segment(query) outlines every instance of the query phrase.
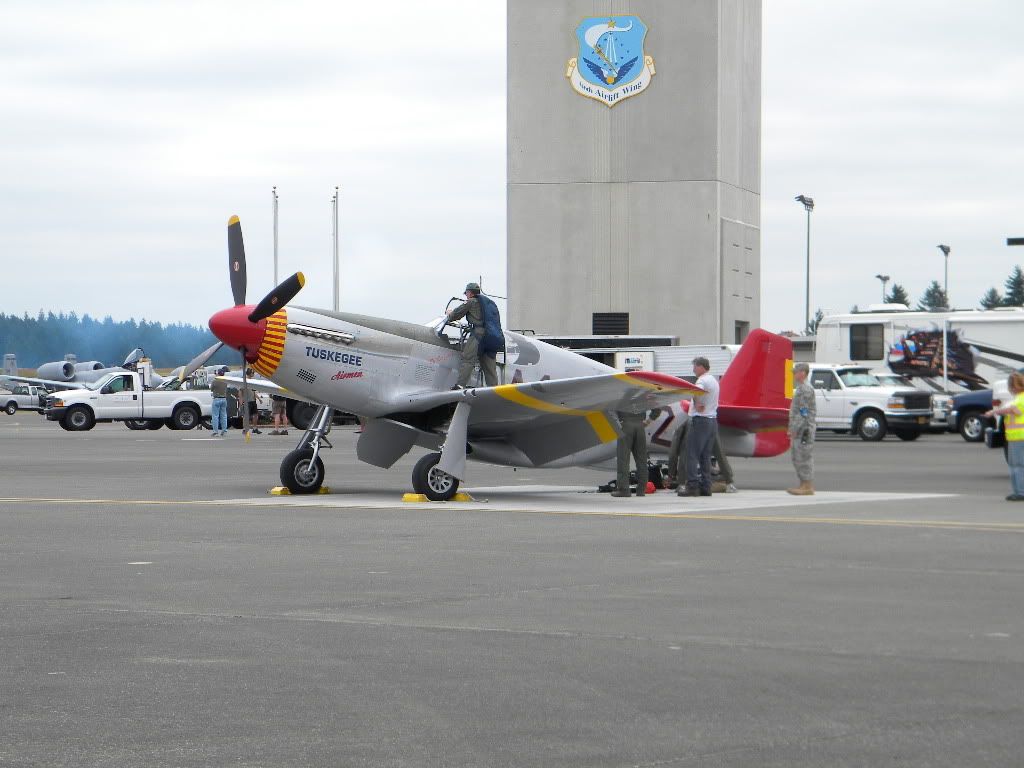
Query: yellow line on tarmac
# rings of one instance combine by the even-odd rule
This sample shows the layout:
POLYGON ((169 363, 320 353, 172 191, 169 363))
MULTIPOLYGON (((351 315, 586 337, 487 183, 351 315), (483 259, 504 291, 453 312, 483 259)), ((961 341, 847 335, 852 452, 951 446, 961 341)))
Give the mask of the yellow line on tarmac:
POLYGON ((665 513, 586 512, 564 511, 543 511, 542 514, 568 514, 594 516, 635 517, 713 521, 827 524, 835 525, 922 528, 943 528, 963 530, 1024 532, 1024 523, 973 522, 930 520, 900 520, 778 516, 665 513))
MULTIPOLYGON (((1024 533, 1024 523, 976 522, 933 520, 877 519, 727 514, 645 513, 559 510, 515 509, 490 507, 490 511, 555 515, 571 515, 605 517, 618 517, 740 522, 809 524, 874 527, 929 528, 975 531, 1024 533)), ((288 507, 350 509, 402 510, 406 508, 399 502, 387 507, 351 505, 343 506, 326 502, 297 505, 282 505, 278 498, 247 500, 240 504, 233 500, 154 500, 132 499, 11 498, 0 498, 0 503, 36 504, 41 503, 70 505, 155 506, 195 505, 200 506, 288 507)), ((488 511, 486 507, 469 507, 463 502, 457 506, 433 503, 416 508, 420 510, 432 509, 436 510, 488 511)))
POLYGON ((0 498, 0 503, 26 503, 77 504, 96 505, 100 504, 121 506, 128 505, 224 505, 230 502, 219 500, 155 500, 133 499, 88 499, 54 498, 10 497, 12 498, 0 498))

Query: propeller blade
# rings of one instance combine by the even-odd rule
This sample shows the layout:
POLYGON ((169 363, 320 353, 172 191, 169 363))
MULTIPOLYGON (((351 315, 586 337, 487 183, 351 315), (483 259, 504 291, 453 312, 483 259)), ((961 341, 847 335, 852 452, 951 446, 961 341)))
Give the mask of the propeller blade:
POLYGON ((247 370, 246 351, 244 347, 240 347, 241 356, 243 384, 239 399, 242 410, 243 433, 245 442, 249 442, 251 438, 250 433, 249 404, 249 393, 247 385, 247 370))
POLYGON ((263 298, 248 317, 249 321, 255 323, 268 317, 286 305, 302 288, 305 282, 304 274, 297 272, 283 281, 263 298))
POLYGON ((228 224, 229 273, 232 293, 236 307, 245 303, 247 280, 245 252, 240 222, 238 216, 232 216, 228 224))
POLYGON ((207 349, 194 358, 182 369, 178 375, 178 380, 181 381, 190 376, 200 367, 204 365, 223 345, 223 342, 218 342, 207 349))

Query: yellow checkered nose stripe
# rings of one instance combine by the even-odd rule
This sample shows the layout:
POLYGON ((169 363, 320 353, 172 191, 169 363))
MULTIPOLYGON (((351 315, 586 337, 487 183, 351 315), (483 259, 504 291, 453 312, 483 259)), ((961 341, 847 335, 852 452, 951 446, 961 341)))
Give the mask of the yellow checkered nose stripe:
POLYGON ((280 363, 284 350, 287 321, 287 309, 282 309, 268 317, 266 329, 257 360, 252 367, 262 375, 269 378, 275 373, 280 363))

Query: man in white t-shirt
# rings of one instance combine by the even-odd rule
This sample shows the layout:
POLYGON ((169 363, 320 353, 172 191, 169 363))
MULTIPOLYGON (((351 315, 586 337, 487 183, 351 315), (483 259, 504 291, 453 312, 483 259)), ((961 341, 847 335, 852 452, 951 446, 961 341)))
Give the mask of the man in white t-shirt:
POLYGON ((701 356, 693 359, 693 373, 697 377, 696 384, 705 391, 703 395, 694 396, 690 412, 690 423, 687 444, 686 469, 686 486, 680 485, 677 491, 678 496, 710 496, 712 483, 710 467, 714 443, 717 435, 717 412, 719 396, 719 383, 710 373, 710 363, 706 357, 701 356))

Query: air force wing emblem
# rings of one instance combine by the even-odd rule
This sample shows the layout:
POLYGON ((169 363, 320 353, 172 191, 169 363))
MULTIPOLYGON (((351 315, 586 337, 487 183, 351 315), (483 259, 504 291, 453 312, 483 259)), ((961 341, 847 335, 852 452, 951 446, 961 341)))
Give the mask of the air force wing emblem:
POLYGON ((654 59, 644 54, 643 43, 648 28, 637 16, 621 15, 617 16, 584 18, 575 32, 578 43, 578 56, 569 60, 566 75, 575 91, 581 95, 598 100, 610 108, 625 99, 638 94, 647 88, 655 72, 654 59))

